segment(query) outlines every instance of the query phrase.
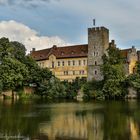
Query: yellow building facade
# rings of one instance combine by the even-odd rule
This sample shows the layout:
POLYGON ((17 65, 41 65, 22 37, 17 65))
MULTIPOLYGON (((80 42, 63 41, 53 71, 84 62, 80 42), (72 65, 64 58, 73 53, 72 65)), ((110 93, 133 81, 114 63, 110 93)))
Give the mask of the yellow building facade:
POLYGON ((73 46, 59 47, 55 46, 49 49, 37 51, 32 51, 32 56, 37 62, 40 67, 45 68, 49 68, 55 76, 61 80, 62 81, 68 81, 70 82, 76 79, 76 77, 83 78, 87 78, 87 45, 76 45, 78 46, 73 46), (42 55, 43 51, 46 52, 44 55, 42 55), (51 50, 53 52, 49 54, 48 54, 51 50), (47 56, 48 57, 45 57, 43 56, 47 56), (77 53, 76 51, 77 49, 77 53))

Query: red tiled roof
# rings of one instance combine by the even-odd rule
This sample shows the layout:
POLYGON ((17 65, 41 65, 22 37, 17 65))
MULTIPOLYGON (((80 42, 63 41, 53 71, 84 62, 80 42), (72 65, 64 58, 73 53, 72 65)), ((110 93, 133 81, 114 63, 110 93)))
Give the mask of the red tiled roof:
POLYGON ((55 55, 57 59, 66 58, 84 57, 87 57, 88 53, 88 45, 86 44, 82 45, 78 45, 70 46, 59 47, 53 46, 52 48, 40 50, 31 52, 31 54, 32 58, 36 60, 36 61, 49 59, 49 57, 51 54, 55 55))

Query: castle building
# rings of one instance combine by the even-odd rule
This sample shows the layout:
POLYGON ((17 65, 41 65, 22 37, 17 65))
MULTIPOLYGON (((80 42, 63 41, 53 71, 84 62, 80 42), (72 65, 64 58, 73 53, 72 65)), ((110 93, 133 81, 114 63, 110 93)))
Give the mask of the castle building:
MULTIPOLYGON (((116 47, 115 41, 113 39, 110 43, 109 40, 109 31, 107 28, 103 27, 94 27, 88 29, 88 44, 77 45, 69 46, 58 47, 55 45, 51 48, 41 50, 37 50, 37 52, 34 48, 31 52, 31 55, 34 60, 36 60, 39 66, 44 68, 46 67, 50 69, 54 75, 62 81, 72 81, 76 79, 76 77, 82 78, 86 78, 89 82, 90 81, 94 79, 97 80, 101 80, 103 79, 103 75, 101 71, 100 67, 103 63, 102 56, 107 53, 107 49, 110 47, 116 47)), ((126 75, 133 73, 135 69, 135 65, 139 58, 140 61, 140 54, 139 50, 138 53, 134 47, 124 50, 120 50, 124 60, 125 60, 124 66, 125 66, 126 75)))

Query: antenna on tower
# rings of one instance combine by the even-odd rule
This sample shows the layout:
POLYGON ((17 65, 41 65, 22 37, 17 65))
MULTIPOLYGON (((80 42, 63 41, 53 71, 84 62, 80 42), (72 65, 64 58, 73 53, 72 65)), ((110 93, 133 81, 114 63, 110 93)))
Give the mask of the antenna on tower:
POLYGON ((96 26, 96 19, 93 19, 93 26, 96 26))

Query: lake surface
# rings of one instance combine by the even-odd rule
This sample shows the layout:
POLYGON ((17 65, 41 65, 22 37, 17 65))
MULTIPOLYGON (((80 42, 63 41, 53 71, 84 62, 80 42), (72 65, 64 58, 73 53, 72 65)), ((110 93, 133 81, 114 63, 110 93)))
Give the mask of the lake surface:
POLYGON ((140 140, 140 101, 106 101, 94 102, 96 101, 86 103, 82 102, 63 102, 47 103, 47 101, 38 100, 32 101, 19 101, 13 102, 10 100, 6 100, 4 101, 0 101, 0 139, 21 140, 140 140))

